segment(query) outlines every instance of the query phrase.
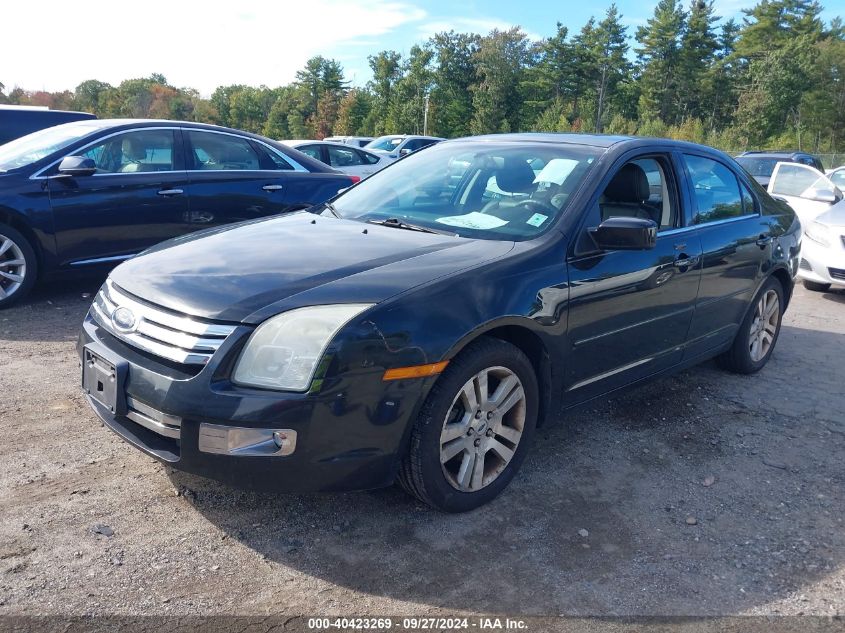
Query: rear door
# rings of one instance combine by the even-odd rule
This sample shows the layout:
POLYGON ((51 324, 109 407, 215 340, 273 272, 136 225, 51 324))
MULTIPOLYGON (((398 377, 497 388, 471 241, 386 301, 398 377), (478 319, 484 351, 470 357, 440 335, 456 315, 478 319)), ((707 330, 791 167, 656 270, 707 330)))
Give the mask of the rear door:
POLYGON ((768 186, 768 192, 773 196, 784 200, 795 210, 804 227, 813 221, 818 215, 843 198, 843 193, 830 179, 813 167, 796 163, 781 162, 776 165, 768 186))
POLYGON ((272 159, 270 153, 252 139, 224 132, 184 128, 190 199, 190 220, 195 228, 209 227, 265 217, 285 211, 288 174, 295 169, 290 163, 278 156, 278 162, 272 159))
POLYGON ((771 257, 774 237, 771 222, 760 215, 759 204, 744 181, 731 167, 711 156, 684 153, 678 158, 684 164, 690 198, 688 224, 683 236, 700 241, 703 253, 701 282, 684 359, 694 358, 732 341, 739 325, 744 318, 753 295, 762 280, 764 265, 771 257))
POLYGON ((74 178, 52 178, 47 181, 54 222, 57 250, 61 266, 80 266, 119 261, 135 254, 159 242, 188 232, 191 228, 188 221, 187 176, 184 168, 178 128, 141 128, 107 136, 73 153, 95 160, 97 171, 94 175, 74 178))
POLYGON ((623 171, 620 163, 600 186, 601 194, 590 210, 568 263, 570 287, 569 328, 570 351, 566 374, 566 387, 569 402, 578 402, 665 369, 680 362, 692 317, 700 279, 701 248, 697 236, 677 234, 683 220, 683 200, 675 167, 668 153, 629 156, 624 163, 627 172, 640 177, 638 186, 619 186, 615 176, 623 171), (635 251, 599 251, 589 236, 589 230, 608 218, 620 215, 653 219, 659 226, 654 249, 635 251))

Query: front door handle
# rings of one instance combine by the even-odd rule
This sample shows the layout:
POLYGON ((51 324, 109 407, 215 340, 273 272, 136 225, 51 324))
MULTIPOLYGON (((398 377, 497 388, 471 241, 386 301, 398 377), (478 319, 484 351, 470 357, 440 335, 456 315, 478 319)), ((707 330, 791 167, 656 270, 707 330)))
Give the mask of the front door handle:
POLYGON ((276 184, 271 184, 273 185, 265 185, 261 188, 265 191, 271 192, 276 191, 282 190, 284 186, 276 184))
POLYGON ((756 244, 762 249, 763 249, 772 242, 773 238, 769 235, 760 235, 760 237, 756 240, 756 244))
POLYGON ((162 189, 157 192, 158 195, 165 196, 173 196, 180 195, 184 193, 182 189, 177 189, 162 189))
POLYGON ((696 266, 699 260, 699 256, 688 256, 682 253, 680 256, 673 261, 673 265, 677 268, 691 268, 696 266))

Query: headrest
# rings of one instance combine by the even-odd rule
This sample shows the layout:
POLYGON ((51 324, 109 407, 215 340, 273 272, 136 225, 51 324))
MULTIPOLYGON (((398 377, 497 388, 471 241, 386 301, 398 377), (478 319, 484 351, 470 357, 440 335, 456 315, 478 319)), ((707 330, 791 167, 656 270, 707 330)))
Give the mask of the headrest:
POLYGON ((133 161, 140 161, 146 159, 146 149, 139 139, 132 137, 122 139, 121 148, 122 153, 129 159, 133 161))
POLYGON ((604 192, 605 199, 617 202, 634 203, 640 203, 650 198, 650 187, 644 170, 638 165, 634 163, 626 163, 613 178, 607 186, 604 192))
POLYGON ((508 156, 504 158, 503 166, 496 171, 496 183, 498 188, 505 192, 512 193, 526 193, 535 189, 534 181, 535 177, 534 171, 524 158, 508 156))

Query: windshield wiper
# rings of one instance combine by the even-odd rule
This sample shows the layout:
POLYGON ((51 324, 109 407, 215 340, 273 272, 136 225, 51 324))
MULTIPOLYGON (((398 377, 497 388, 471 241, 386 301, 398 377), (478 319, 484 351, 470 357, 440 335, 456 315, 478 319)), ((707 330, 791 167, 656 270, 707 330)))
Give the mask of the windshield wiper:
POLYGON ((329 211, 333 216, 337 218, 342 219, 343 217, 330 202, 326 202, 322 205, 324 209, 329 211))
POLYGON ((435 229, 418 225, 405 222, 397 218, 390 218, 383 220, 369 220, 366 222, 389 227, 422 232, 457 237, 456 233, 435 229))

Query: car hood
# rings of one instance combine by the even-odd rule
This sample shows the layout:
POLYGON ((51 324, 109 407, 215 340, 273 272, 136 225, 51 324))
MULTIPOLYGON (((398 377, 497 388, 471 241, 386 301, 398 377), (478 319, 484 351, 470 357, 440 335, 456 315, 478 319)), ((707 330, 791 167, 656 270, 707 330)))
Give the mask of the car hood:
POLYGON ((416 286, 504 255, 514 247, 513 242, 474 240, 393 228, 301 212, 281 217, 211 230, 166 242, 118 266, 111 274, 112 281, 133 295, 166 308, 207 319, 257 323, 275 314, 295 307, 328 303, 376 303, 416 286))
POLYGON ((845 200, 842 200, 833 205, 826 211, 817 216, 815 220, 826 225, 833 226, 845 226, 845 200))

